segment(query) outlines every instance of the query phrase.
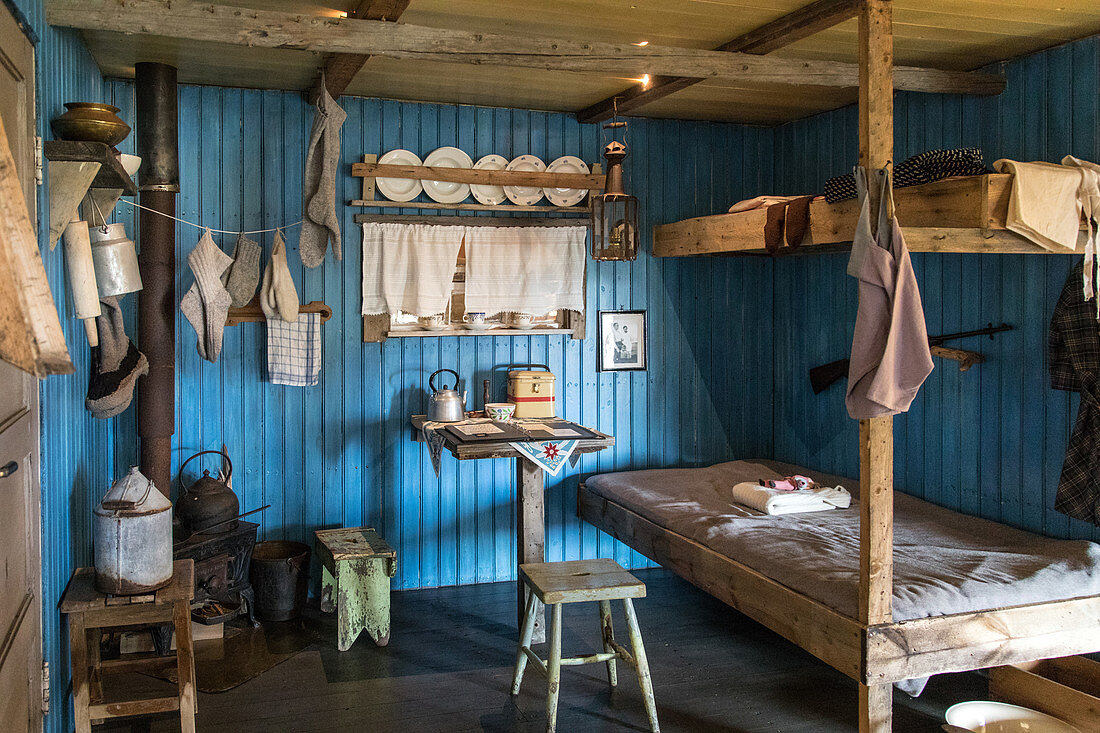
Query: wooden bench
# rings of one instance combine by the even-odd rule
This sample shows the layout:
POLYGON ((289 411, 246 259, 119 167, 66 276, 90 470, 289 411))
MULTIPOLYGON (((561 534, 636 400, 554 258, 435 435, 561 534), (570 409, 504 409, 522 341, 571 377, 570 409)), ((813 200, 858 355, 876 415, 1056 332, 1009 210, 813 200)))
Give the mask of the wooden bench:
POLYGON ((560 687, 560 667, 602 662, 606 663, 609 684, 614 688, 617 684, 616 660, 621 660, 633 667, 637 674, 651 728, 654 733, 660 733, 651 679, 640 630, 631 599, 646 596, 645 585, 631 575, 612 559, 598 559, 562 562, 520 564, 520 575, 529 592, 516 658, 512 694, 518 696, 528 659, 548 680, 547 719, 547 733, 556 731, 557 706, 560 687), (603 652, 577 657, 561 658, 562 605, 577 602, 598 602, 603 652), (540 603, 550 606, 551 614, 549 659, 544 661, 531 650, 535 621, 538 617, 540 603), (611 600, 622 600, 632 649, 628 651, 614 639, 611 610, 611 600))
POLYGON ((60 602, 60 612, 68 614, 75 726, 76 733, 91 733, 91 721, 138 715, 148 715, 179 710, 182 733, 194 733, 196 704, 194 658, 191 632, 190 603, 194 590, 193 560, 187 559, 174 562, 172 582, 152 594, 140 596, 110 596, 94 589, 95 569, 90 567, 76 569, 60 602), (122 654, 119 659, 100 660, 101 629, 138 625, 167 624, 174 625, 177 650, 175 654, 122 654), (178 694, 173 696, 128 700, 103 700, 101 677, 104 672, 140 671, 160 669, 176 664, 178 675, 178 694))
POLYGON ((390 580, 396 572, 396 551, 371 527, 355 527, 316 531, 316 551, 323 567, 321 606, 323 612, 337 611, 338 651, 347 651, 364 629, 379 647, 387 645, 390 637, 390 580))

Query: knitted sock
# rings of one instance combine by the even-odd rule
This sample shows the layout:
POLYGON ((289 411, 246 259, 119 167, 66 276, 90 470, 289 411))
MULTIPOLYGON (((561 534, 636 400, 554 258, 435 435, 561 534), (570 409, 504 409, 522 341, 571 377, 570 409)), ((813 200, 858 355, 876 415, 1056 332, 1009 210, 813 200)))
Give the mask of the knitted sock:
POLYGON ((336 179, 340 156, 340 129, 347 116, 328 92, 322 79, 322 91, 317 103, 317 110, 310 136, 303 176, 303 221, 300 235, 299 248, 303 264, 307 267, 315 267, 323 262, 330 241, 335 259, 342 260, 341 236, 336 204, 336 179))
POLYGON ((201 357, 214 363, 220 354, 225 324, 232 297, 222 284, 221 277, 233 260, 220 249, 212 239, 210 232, 206 231, 187 258, 196 281, 180 302, 181 311, 194 328, 197 336, 197 351, 201 357))
POLYGON ((86 407, 96 419, 105 419, 113 417, 124 411, 131 403, 137 379, 148 372, 149 366, 146 358, 126 336, 118 295, 101 299, 101 315, 96 318, 100 346, 92 348, 92 367, 86 399, 86 407))
POLYGON ((284 238, 276 231, 272 253, 264 273, 260 293, 260 305, 267 319, 278 318, 293 323, 298 317, 299 300, 293 280, 287 264, 284 238))
POLYGON ((237 240, 234 256, 233 263, 222 279, 232 298, 232 307, 238 308, 248 304, 256 293, 259 285, 260 275, 259 265, 261 249, 258 243, 240 234, 237 240))

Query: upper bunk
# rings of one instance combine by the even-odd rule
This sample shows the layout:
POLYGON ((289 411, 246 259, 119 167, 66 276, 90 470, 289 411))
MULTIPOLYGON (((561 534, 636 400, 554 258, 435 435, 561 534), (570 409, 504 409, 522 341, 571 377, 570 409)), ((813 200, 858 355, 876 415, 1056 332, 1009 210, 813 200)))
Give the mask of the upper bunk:
MULTIPOLYGON (((1051 253, 1005 227, 1013 175, 995 173, 982 175, 950 178, 916 186, 895 188, 894 196, 898 220, 901 224, 907 248, 912 252, 958 253, 1051 253)), ((764 231, 769 206, 751 210, 692 218, 655 226, 653 232, 653 255, 660 257, 747 254, 765 254, 764 231)), ((799 248, 783 247, 779 252, 828 251, 851 242, 858 215, 858 201, 853 199, 830 204, 823 199, 811 201, 808 233, 799 248)), ((1083 237, 1078 244, 1078 251, 1083 251, 1083 237)))

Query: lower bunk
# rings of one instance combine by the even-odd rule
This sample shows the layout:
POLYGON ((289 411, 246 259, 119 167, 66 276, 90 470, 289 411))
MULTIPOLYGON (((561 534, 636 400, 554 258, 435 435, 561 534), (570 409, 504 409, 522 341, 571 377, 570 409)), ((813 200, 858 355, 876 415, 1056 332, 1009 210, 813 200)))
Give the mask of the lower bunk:
MULTIPOLYGON (((867 626, 857 620, 859 564, 859 511, 856 500, 850 509, 770 517, 733 504, 731 488, 740 481, 804 474, 826 485, 844 485, 858 499, 858 482, 787 464, 768 461, 737 461, 704 468, 634 471, 592 476, 578 487, 578 516, 774 631, 865 686, 874 687, 928 676, 1100 651, 1100 546, 1090 542, 1053 540, 939 507, 899 492, 895 494, 893 622, 867 626)), ((901 686, 915 692, 920 683, 901 686)))

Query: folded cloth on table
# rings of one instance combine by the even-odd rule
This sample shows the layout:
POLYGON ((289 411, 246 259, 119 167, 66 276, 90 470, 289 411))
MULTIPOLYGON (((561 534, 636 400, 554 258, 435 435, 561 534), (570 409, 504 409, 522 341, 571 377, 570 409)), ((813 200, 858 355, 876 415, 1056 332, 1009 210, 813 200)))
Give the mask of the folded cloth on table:
POLYGON ((553 310, 584 311, 584 272, 586 260, 585 244, 587 229, 583 227, 469 227, 466 236, 466 270, 465 301, 467 312, 484 312, 491 315, 503 312, 525 313, 541 315, 553 310))
MULTIPOLYGON (((394 314, 399 311, 419 317, 425 317, 443 313, 448 309, 459 251, 468 227, 383 223, 367 223, 363 225, 362 262, 362 315, 394 314)), ((514 265, 513 257, 518 247, 505 259, 514 265)), ((479 310, 471 307, 467 294, 467 310, 479 310)))
POLYGON ((1048 250, 1065 252, 1076 250, 1080 223, 1080 207, 1078 195, 1083 179, 1082 168, 1043 162, 1021 162, 1001 158, 993 164, 998 172, 1014 174, 1005 227, 1048 250))
POLYGON ((850 494, 841 486, 834 488, 825 487, 817 489, 794 491, 768 488, 752 482, 742 482, 734 486, 732 490, 734 502, 773 516, 794 513, 805 513, 850 507, 850 494))
POLYGON ((295 321, 289 322, 276 316, 267 318, 267 344, 268 374, 270 382, 289 386, 313 386, 318 384, 321 364, 320 313, 299 313, 295 321))

